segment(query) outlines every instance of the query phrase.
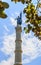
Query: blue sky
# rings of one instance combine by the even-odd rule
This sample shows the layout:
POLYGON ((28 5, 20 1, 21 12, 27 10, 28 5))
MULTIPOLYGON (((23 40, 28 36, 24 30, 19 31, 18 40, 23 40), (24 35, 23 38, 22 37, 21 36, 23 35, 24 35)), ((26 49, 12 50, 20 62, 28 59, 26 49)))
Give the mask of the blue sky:
MULTIPOLYGON (((14 4, 16 3, 9 1, 11 0, 6 1, 8 0, 2 0, 9 3, 9 8, 4 11, 7 13, 8 17, 5 19, 1 19, 0 17, 0 65, 13 65, 14 64, 14 60, 15 56, 14 57, 15 43, 16 33, 15 32, 15 28, 17 25, 16 21, 17 22, 15 19, 15 17, 16 19, 19 14, 20 14, 21 10, 22 12, 23 10, 26 6, 26 4, 22 5, 24 4, 20 3, 14 4)), ((31 31, 30 33, 26 34, 25 33, 23 30, 24 26, 26 26, 25 21, 26 19, 24 14, 21 15, 23 15, 22 18, 23 21, 21 27, 22 25, 22 36, 21 34, 22 38, 21 37, 22 41, 22 51, 23 49, 22 57, 22 61, 23 65, 41 65, 41 41, 37 38, 35 37, 33 32, 31 31)), ((37 0, 33 0, 34 4, 38 3, 37 2, 37 0)))

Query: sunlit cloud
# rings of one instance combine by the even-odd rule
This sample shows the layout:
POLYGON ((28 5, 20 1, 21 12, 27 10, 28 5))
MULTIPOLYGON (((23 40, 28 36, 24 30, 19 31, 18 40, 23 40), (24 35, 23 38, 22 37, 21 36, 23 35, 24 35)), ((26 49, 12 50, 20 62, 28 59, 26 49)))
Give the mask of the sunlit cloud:
POLYGON ((4 47, 3 49, 2 47, 2 51, 5 51, 3 52, 8 54, 12 53, 13 50, 14 52, 15 44, 15 35, 13 34, 14 35, 9 35, 4 37, 4 43, 3 41, 4 47))
POLYGON ((28 63, 40 56, 41 56, 41 49, 40 51, 41 47, 41 41, 35 38, 36 37, 25 39, 27 38, 23 37, 23 41, 24 39, 23 43, 26 43, 22 45, 23 55, 26 55, 26 57, 27 58, 23 59, 23 63, 28 63), (36 43, 36 41, 37 41, 37 42, 36 43))
POLYGON ((13 26, 17 26, 17 21, 12 17, 10 17, 10 21, 13 26))
MULTIPOLYGON (((22 53, 22 58, 24 58, 24 55, 28 56, 25 59, 22 60, 22 62, 24 65, 25 63, 30 63, 32 60, 36 59, 38 57, 41 56, 41 41, 40 41, 37 39, 33 37, 33 38, 28 38, 28 39, 26 39, 26 36, 28 36, 28 35, 22 35, 22 38, 21 39, 22 39, 22 51, 24 52, 22 53), (36 41, 37 41, 37 42, 36 41), (36 42, 36 43, 35 42, 36 42)), ((14 58, 16 57, 14 55, 15 55, 14 50, 15 50, 15 39, 16 39, 16 34, 14 33, 12 35, 9 35, 4 37, 4 41, 3 41, 4 47, 1 49, 4 53, 9 54, 11 55, 11 58, 10 59, 8 59, 8 61, 5 61, 6 62, 2 61, 2 63, 4 63, 4 65, 6 64, 13 65, 14 64, 14 61, 15 59, 14 58), (11 64, 12 63, 12 64, 11 64)))
POLYGON ((6 31, 9 32, 9 30, 7 26, 5 25, 3 26, 6 31))
POLYGON ((14 57, 15 53, 14 55, 15 45, 15 34, 11 35, 9 35, 4 37, 4 42, 3 40, 4 47, 0 50, 3 51, 5 54, 10 55, 10 58, 6 61, 7 60, 3 60, 0 64, 1 65, 9 65, 7 64, 12 65, 14 64, 14 60, 15 56, 14 57))
POLYGON ((15 12, 16 15, 19 16, 19 12, 15 12))
POLYGON ((14 63, 14 56, 12 55, 13 56, 6 61, 7 60, 5 60, 0 63, 0 65, 13 65, 14 63))

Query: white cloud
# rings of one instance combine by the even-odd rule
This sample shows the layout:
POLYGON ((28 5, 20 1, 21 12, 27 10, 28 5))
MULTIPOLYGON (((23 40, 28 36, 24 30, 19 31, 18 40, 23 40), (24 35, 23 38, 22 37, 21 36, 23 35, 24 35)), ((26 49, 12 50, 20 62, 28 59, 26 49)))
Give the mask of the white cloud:
POLYGON ((7 26, 5 24, 4 26, 5 29, 8 33, 9 30, 7 26))
POLYGON ((12 17, 10 17, 11 24, 14 26, 18 25, 17 24, 17 21, 12 17))
POLYGON ((0 64, 1 65, 13 65, 14 63, 14 56, 12 55, 13 56, 6 61, 4 59, 0 64))
POLYGON ((16 15, 19 16, 19 12, 15 12, 16 15))
POLYGON ((41 49, 40 51, 41 47, 41 41, 40 41, 34 37, 32 38, 26 39, 23 35, 23 39, 25 44, 26 45, 22 44, 23 54, 27 56, 26 59, 23 60, 23 63, 28 63, 32 61, 34 59, 40 56, 41 56, 41 49))
POLYGON ((4 43, 3 41, 4 47, 3 49, 2 47, 2 51, 3 51, 8 54, 9 54, 13 53, 11 52, 14 51, 15 45, 15 34, 11 35, 9 35, 4 37, 4 43))
MULTIPOLYGON (((23 54, 22 55, 26 55, 27 57, 25 60, 24 58, 22 63, 28 63, 32 61, 34 59, 40 56, 41 56, 41 41, 40 41, 37 39, 33 37, 34 38, 30 38, 26 39, 27 36, 29 36, 25 34, 25 36, 23 33, 22 38, 22 46, 23 54), (37 40, 37 44, 36 42, 37 40)), ((10 35, 6 36, 4 38, 4 43, 3 41, 4 47, 1 49, 4 53, 12 55, 11 56, 10 60, 9 58, 8 61, 3 61, 1 62, 5 65, 10 64, 8 65, 13 65, 14 63, 14 56, 15 44, 15 37, 16 39, 15 34, 10 35), (13 60, 12 61, 12 59, 13 59, 13 60)), ((23 57, 24 57, 25 56, 23 56, 23 57)))
POLYGON ((7 60, 3 60, 0 64, 1 65, 13 65, 14 63, 15 53, 14 55, 15 45, 15 34, 11 34, 13 35, 9 35, 4 37, 4 42, 3 40, 4 47, 0 50, 2 51, 6 54, 9 55, 10 53, 11 57, 6 61, 7 60))

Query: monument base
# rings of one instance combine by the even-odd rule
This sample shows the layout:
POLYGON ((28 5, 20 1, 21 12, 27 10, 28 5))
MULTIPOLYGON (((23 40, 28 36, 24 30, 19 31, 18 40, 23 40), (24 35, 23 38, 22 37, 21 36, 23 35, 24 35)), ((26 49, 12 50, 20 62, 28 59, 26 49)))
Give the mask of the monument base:
POLYGON ((16 65, 23 65, 21 64, 13 64, 16 65))

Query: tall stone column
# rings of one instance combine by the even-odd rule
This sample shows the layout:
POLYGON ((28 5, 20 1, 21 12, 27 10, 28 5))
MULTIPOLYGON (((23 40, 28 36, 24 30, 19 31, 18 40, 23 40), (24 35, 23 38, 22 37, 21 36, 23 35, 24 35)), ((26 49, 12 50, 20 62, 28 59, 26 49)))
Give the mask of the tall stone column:
POLYGON ((18 17, 17 23, 17 27, 15 28, 16 30, 16 34, 15 47, 15 64, 13 65, 22 65, 22 45, 21 34, 22 30, 21 26, 21 22, 19 18, 18 17))

